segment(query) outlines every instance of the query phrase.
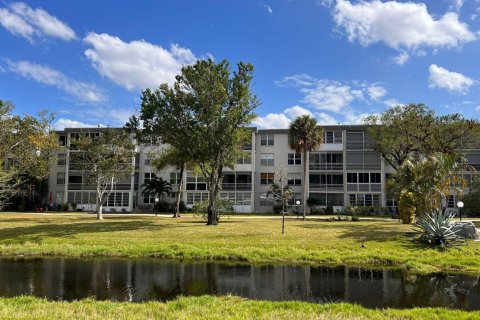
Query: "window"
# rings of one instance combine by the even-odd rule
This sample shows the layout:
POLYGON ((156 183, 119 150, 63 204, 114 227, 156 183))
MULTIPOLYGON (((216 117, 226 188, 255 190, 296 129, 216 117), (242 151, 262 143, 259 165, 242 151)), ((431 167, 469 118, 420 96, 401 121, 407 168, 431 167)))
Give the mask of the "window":
POLYGON ((186 185, 186 190, 207 190, 207 185, 203 176, 198 176, 193 172, 187 172, 186 185))
POLYGON ((61 153, 63 154, 58 154, 57 166, 58 165, 66 165, 66 154, 61 153))
POLYGON ((65 184, 65 173, 63 172, 58 172, 57 175, 57 184, 61 185, 65 184))
POLYGON ((242 157, 237 160, 237 164, 251 164, 251 155, 249 152, 248 154, 244 154, 242 157))
POLYGON ((261 145, 264 146, 273 146, 274 144, 274 135, 272 134, 263 133, 265 134, 261 134, 261 145))
POLYGON ((80 184, 82 183, 83 179, 81 175, 69 175, 68 179, 68 183, 72 183, 73 185, 73 183, 80 184))
POLYGON ((208 200, 208 193, 187 193, 187 205, 192 205, 196 202, 205 201, 203 200, 208 200))
POLYGON ((349 198, 350 205, 355 206, 380 206, 380 194, 351 194, 350 193, 349 198))
POLYGON ((249 193, 236 193, 232 192, 226 193, 228 192, 224 192, 220 193, 220 199, 229 201, 232 205, 251 205, 251 194, 249 193))
POLYGON ((359 183, 369 183, 369 173, 358 173, 358 177, 359 183))
POLYGON ((171 172, 170 175, 170 184, 172 185, 176 185, 180 184, 181 180, 181 178, 180 173, 176 172, 171 172))
POLYGON ((301 173, 288 173, 288 185, 301 185, 301 173))
POLYGON ((55 204, 62 204, 63 202, 63 200, 64 192, 56 192, 55 204))
POLYGON ((150 172, 146 172, 145 174, 144 172, 144 182, 146 183, 148 181, 155 179, 156 177, 155 173, 150 172))
POLYGON ((66 146, 66 137, 65 135, 61 135, 60 137, 59 135, 59 145, 62 146, 66 146))
POLYGON ((262 193, 260 193, 260 206, 272 206, 274 205, 274 201, 273 196, 272 194, 262 193))
POLYGON ((260 156, 260 164, 264 166, 274 166, 274 154, 270 153, 262 153, 260 156))
POLYGON ((261 184, 264 185, 273 184, 274 182, 274 173, 261 173, 261 184))
POLYGON ((449 195, 447 201, 447 207, 450 208, 455 208, 455 199, 454 195, 449 195))
POLYGON ((342 143, 342 132, 340 131, 326 131, 325 134, 325 143, 329 144, 338 143, 342 143))
POLYGON ((347 173, 347 183, 356 183, 358 182, 357 177, 357 173, 347 173))
POLYGON ((288 165, 301 165, 301 154, 299 153, 288 153, 288 165))
POLYGON ((370 173, 370 183, 381 183, 381 174, 379 173, 370 173))

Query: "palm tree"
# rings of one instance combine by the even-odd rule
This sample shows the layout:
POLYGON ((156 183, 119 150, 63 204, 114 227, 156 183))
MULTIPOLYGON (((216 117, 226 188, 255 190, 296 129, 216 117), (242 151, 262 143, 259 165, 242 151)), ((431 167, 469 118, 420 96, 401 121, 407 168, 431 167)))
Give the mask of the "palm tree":
POLYGON ((174 166, 179 172, 180 179, 178 185, 178 189, 176 194, 176 198, 175 209, 173 217, 178 219, 180 216, 180 202, 182 198, 183 193, 185 192, 184 187, 184 181, 183 176, 187 166, 191 168, 195 168, 195 165, 188 155, 181 152, 177 149, 173 147, 169 147, 169 148, 165 150, 157 157, 153 160, 152 164, 158 172, 168 166, 174 166))
POLYGON ((142 191, 143 196, 147 197, 150 196, 156 198, 160 198, 165 194, 169 195, 172 191, 170 183, 166 181, 159 177, 154 177, 154 178, 147 181, 142 185, 143 190, 142 191))
POLYGON ((316 119, 308 115, 304 115, 296 118, 290 125, 289 132, 289 146, 297 152, 302 154, 304 169, 304 176, 303 209, 303 221, 306 217, 306 208, 308 184, 307 177, 308 179, 308 153, 318 148, 323 141, 324 133, 322 128, 320 128, 316 119))

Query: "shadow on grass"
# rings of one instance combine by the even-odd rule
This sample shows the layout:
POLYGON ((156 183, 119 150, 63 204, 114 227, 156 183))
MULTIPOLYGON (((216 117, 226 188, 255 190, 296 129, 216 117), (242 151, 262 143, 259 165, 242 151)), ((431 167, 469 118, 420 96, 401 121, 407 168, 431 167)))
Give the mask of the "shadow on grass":
POLYGON ((4 244, 9 243, 40 242, 45 238, 59 238, 72 237, 80 233, 98 233, 122 231, 133 231, 148 228, 158 230, 163 228, 166 226, 155 224, 150 221, 127 221, 123 222, 115 221, 107 221, 115 219, 108 218, 108 220, 88 223, 74 223, 54 224, 38 224, 31 226, 8 228, 2 229, 0 233, 0 243, 4 244))

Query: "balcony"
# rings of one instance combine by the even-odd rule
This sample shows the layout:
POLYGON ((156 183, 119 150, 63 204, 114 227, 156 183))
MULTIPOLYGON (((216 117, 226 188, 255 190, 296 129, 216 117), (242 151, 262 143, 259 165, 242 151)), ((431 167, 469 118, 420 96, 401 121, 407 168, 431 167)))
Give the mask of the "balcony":
POLYGON ((343 171, 343 163, 310 163, 309 168, 310 170, 317 171, 343 171))
POLYGON ((250 183, 222 183, 222 190, 229 191, 251 191, 252 189, 252 184, 250 183))
POLYGON ((342 184, 320 184, 310 183, 309 186, 309 190, 312 191, 330 191, 343 192, 344 185, 342 184))
POLYGON ((347 191, 350 192, 380 192, 381 190, 381 183, 348 183, 347 186, 347 191))

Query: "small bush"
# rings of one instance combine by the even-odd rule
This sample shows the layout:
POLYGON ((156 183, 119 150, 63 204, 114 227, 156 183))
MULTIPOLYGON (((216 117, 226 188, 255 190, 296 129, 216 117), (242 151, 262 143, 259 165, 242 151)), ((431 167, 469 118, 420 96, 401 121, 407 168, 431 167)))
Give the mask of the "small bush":
POLYGON ((419 229, 417 231, 421 232, 420 240, 425 240, 433 244, 440 245, 445 245, 452 242, 456 241, 458 238, 453 224, 451 224, 451 220, 455 215, 455 213, 451 212, 446 213, 438 210, 430 214, 426 213, 420 216, 415 223, 415 227, 419 229))
POLYGON ((330 215, 332 215, 334 213, 333 206, 330 204, 328 204, 325 209, 325 214, 330 215))
MULTIPOLYGON (((218 210, 219 212, 219 218, 218 216, 219 220, 221 216, 234 213, 234 209, 233 205, 230 201, 221 199, 217 201, 218 210)), ((192 208, 192 212, 197 214, 201 214, 203 218, 207 218, 208 210, 208 200, 202 200, 204 201, 195 202, 192 208)))

